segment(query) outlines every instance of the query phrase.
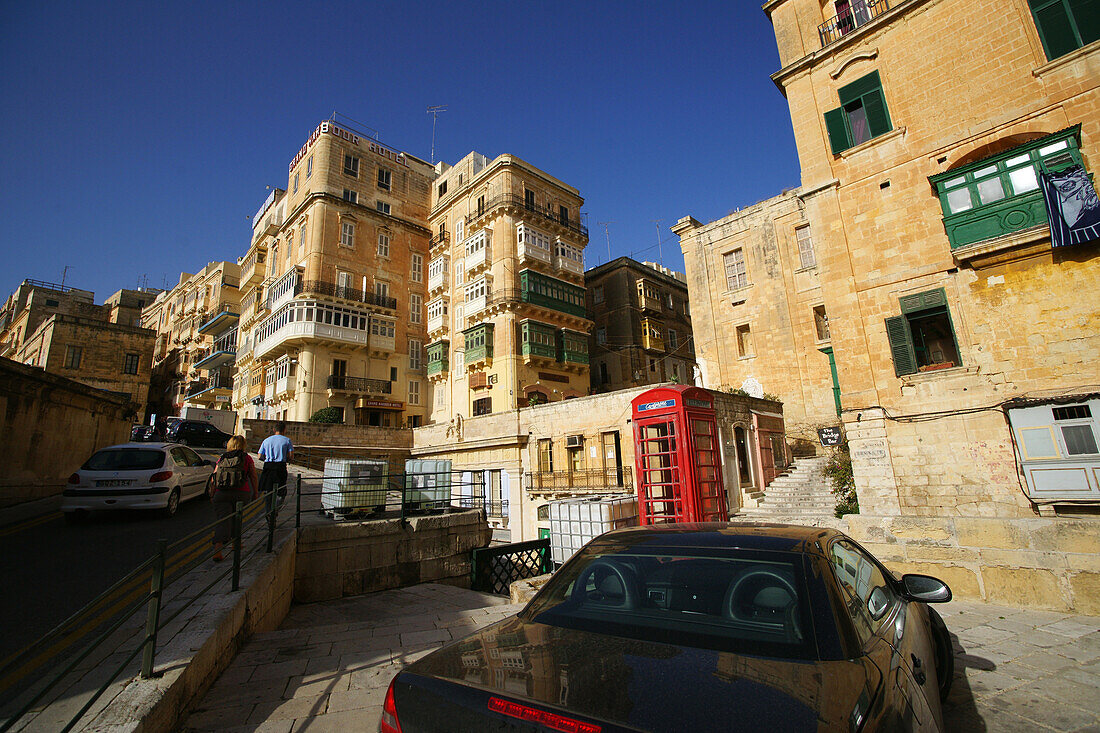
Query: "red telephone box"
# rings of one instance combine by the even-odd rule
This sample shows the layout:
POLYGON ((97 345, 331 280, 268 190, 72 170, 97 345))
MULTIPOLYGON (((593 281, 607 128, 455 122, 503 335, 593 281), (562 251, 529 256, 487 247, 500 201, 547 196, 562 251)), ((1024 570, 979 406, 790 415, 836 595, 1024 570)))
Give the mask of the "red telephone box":
POLYGON ((632 400, 636 475, 639 504, 639 520, 642 525, 669 522, 728 521, 727 499, 722 481, 718 434, 712 395, 706 390, 692 386, 655 387, 632 400))

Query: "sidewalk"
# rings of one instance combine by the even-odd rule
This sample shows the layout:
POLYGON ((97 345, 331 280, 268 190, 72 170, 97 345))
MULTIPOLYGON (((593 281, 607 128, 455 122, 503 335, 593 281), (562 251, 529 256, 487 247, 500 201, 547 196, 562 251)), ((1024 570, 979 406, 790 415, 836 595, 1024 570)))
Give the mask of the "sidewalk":
MULTIPOLYGON (((248 642, 182 726, 184 731, 257 731, 277 733, 376 730, 387 685, 399 669, 435 648, 520 610, 503 598, 447 586, 430 584, 335 601, 294 607, 279 631, 258 635, 248 642)), ((956 643, 956 679, 944 712, 947 731, 1100 731, 1100 618, 995 606, 957 601, 938 607, 956 643)))

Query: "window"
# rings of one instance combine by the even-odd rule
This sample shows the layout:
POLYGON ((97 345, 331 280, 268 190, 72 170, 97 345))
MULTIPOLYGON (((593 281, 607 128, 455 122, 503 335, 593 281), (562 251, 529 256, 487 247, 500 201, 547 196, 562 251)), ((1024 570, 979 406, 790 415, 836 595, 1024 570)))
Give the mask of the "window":
POLYGON ((376 296, 381 299, 388 298, 389 296, 389 285, 387 281, 376 280, 374 284, 374 292, 376 296))
POLYGON ((82 354, 82 347, 69 345, 66 350, 65 368, 72 369, 78 369, 80 366, 82 354))
POLYGON ((603 286, 598 286, 593 289, 593 302, 596 304, 604 303, 605 295, 603 286))
POLYGON ((1100 15, 1094 0, 1029 0, 1029 5, 1048 60, 1053 60, 1092 42, 1100 38, 1100 15))
POLYGON ((376 208, 379 212, 389 215, 391 212, 391 208, 390 204, 382 201, 376 201, 376 208))
POLYGON ((417 339, 409 339, 408 345, 409 357, 409 369, 418 370, 422 368, 423 353, 422 342, 417 339))
POLYGON ((751 329, 749 324, 743 324, 736 327, 736 340, 739 358, 746 358, 754 356, 752 336, 751 329))
POLYGON ((379 189, 390 191, 392 182, 392 172, 383 168, 379 168, 378 172, 377 185, 379 189))
POLYGON ((832 151, 835 155, 887 132, 893 129, 883 93, 878 70, 838 89, 840 107, 826 112, 824 117, 832 151))
POLYGON ((457 217, 454 228, 456 241, 459 242, 463 241, 464 237, 464 219, 461 217, 457 217))
POLYGON ((123 373, 128 374, 135 375, 138 373, 139 361, 139 354, 133 353, 127 353, 124 357, 123 373))
POLYGON ((958 247, 1047 223, 1048 215, 1040 187, 1040 176, 1043 171, 1059 171, 1065 168, 1083 164, 1078 145, 1079 126, 1056 134, 1039 138, 994 155, 929 178, 939 197, 944 217, 944 226, 952 248, 958 247))
POLYGON ((537 443, 538 453, 538 472, 553 472, 553 458, 552 441, 549 439, 539 439, 537 443))
POLYGON ((492 413, 491 397, 484 397, 473 401, 473 416, 487 415, 492 413))
POLYGON ((849 609, 858 635, 863 643, 867 642, 886 618, 897 599, 879 566, 857 546, 845 540, 838 540, 831 545, 828 552, 831 567, 849 602, 845 604, 849 609))
POLYGON ((346 221, 341 223, 341 230, 340 245, 345 247, 354 248, 354 242, 355 226, 353 222, 346 221))
POLYGON ((344 155, 344 174, 357 178, 358 178, 359 168, 359 158, 346 154, 344 155))
POLYGON ((1098 454, 1098 445, 1092 426, 1092 413, 1089 404, 1083 404, 1064 407, 1056 407, 1052 410, 1056 428, 1060 431, 1066 456, 1093 455, 1098 454))
POLYGON ((559 222, 564 225, 568 226, 570 222, 569 221, 569 209, 565 206, 559 204, 559 222))
POLYGON ((743 249, 738 248, 722 256, 723 257, 727 286, 727 290, 734 290, 748 286, 747 273, 743 249))
POLYGON ((390 238, 388 234, 382 233, 378 233, 377 250, 377 255, 384 257, 390 257, 390 238))
POLYGON ((420 382, 414 380, 408 382, 408 405, 420 405, 420 382))
POLYGON ((307 160, 307 168, 306 175, 307 181, 311 177, 313 168, 313 158, 311 155, 307 160))
POLYGON ((897 376, 957 366, 961 363, 953 326, 948 312, 945 291, 941 288, 900 298, 902 315, 885 319, 887 335, 897 376))
POLYGON ((649 371, 655 373, 657 370, 657 361, 653 358, 648 358, 649 371))
POLYGON ((524 195, 525 201, 525 207, 529 210, 535 210, 535 193, 531 190, 525 189, 524 195))
POLYGON ((816 260, 811 237, 810 226, 806 225, 795 228, 796 240, 800 258, 801 268, 808 268, 816 266, 816 260))
POLYGON ((447 192, 448 186, 448 181, 444 181, 438 185, 438 198, 441 199, 444 197, 447 192))
POLYGON ((347 189, 343 189, 343 199, 351 203, 356 204, 357 202, 357 192, 347 189))
POLYGON ((828 341, 831 337, 828 319, 824 305, 820 305, 813 308, 813 315, 816 334, 817 341, 828 341))
POLYGON ((598 327, 596 330, 596 339, 598 344, 605 345, 607 342, 607 331, 606 327, 598 327))
POLYGON ((482 216, 485 211, 485 198, 483 195, 478 197, 477 202, 477 215, 482 216))
POLYGON ((423 256, 419 254, 413 253, 411 256, 411 267, 410 278, 411 282, 418 283, 423 282, 423 256))
POLYGON ((297 193, 299 189, 299 174, 295 173, 293 181, 293 193, 297 193))
POLYGON ((678 346, 678 332, 672 329, 668 329, 668 347, 671 349, 676 349, 678 346))
POLYGON ((409 294, 410 323, 419 324, 422 322, 422 296, 417 294, 409 294))

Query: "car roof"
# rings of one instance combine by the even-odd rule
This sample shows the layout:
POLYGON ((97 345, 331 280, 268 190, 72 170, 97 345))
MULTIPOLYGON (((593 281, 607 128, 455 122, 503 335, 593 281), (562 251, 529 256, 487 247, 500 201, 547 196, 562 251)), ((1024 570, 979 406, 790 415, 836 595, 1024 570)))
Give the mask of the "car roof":
POLYGON ((108 446, 101 448, 96 451, 122 449, 126 448, 161 449, 177 446, 177 443, 165 442, 129 442, 127 443, 119 444, 108 446))
POLYGON ((712 522, 708 523, 667 523, 619 529, 601 535, 592 542, 604 545, 619 545, 624 548, 638 546, 680 548, 734 548, 781 551, 822 553, 820 544, 836 536, 842 536, 840 532, 831 528, 760 522, 712 522))

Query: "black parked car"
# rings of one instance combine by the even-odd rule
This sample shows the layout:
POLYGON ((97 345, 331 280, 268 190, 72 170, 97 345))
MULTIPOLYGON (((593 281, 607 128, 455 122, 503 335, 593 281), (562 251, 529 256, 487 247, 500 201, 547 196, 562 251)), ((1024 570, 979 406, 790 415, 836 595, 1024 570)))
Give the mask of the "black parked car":
POLYGON ((132 429, 130 440, 133 442, 158 442, 163 441, 164 437, 155 426, 147 425, 135 425, 132 429))
POLYGON ((172 424, 168 429, 166 438, 167 442, 173 442, 195 447, 204 447, 224 449, 231 436, 206 422, 193 420, 181 420, 172 424))
POLYGON ((421 658, 395 677, 385 699, 380 728, 384 733, 465 730, 554 731, 842 731, 942 730, 941 698, 947 695, 953 676, 952 646, 945 624, 925 603, 950 601, 951 592, 943 582, 927 576, 907 575, 900 580, 851 539, 835 530, 766 524, 669 524, 613 531, 596 538, 564 565, 521 613, 421 658))

